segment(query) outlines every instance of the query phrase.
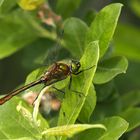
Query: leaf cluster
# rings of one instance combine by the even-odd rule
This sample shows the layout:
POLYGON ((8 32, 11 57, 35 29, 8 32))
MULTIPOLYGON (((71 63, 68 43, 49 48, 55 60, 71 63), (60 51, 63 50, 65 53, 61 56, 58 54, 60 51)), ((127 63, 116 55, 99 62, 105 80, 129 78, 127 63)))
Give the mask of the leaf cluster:
MULTIPOLYGON (((84 21, 80 18, 72 17, 73 13, 77 10, 81 2, 80 0, 74 1, 58 0, 54 9, 56 13, 60 14, 62 19, 61 26, 55 22, 50 26, 43 23, 35 16, 39 10, 40 2, 36 0, 33 4, 34 4, 36 11, 25 11, 28 10, 32 10, 26 1, 17 2, 22 7, 20 8, 17 4, 16 0, 11 1, 5 0, 0 2, 0 52, 0 59, 10 58, 10 56, 24 49, 23 62, 30 69, 35 69, 27 76, 25 84, 27 84, 37 79, 48 67, 41 67, 39 66, 51 60, 49 58, 55 56, 54 51, 56 48, 59 55, 58 60, 62 60, 72 58, 79 60, 81 64, 81 70, 87 68, 93 67, 92 68, 78 75, 73 76, 72 85, 72 90, 69 90, 68 86, 69 78, 54 85, 60 89, 65 89, 65 96, 62 101, 59 114, 53 119, 43 118, 41 114, 36 111, 36 109, 25 103, 21 97, 15 97, 4 105, 0 106, 0 139, 35 140, 42 140, 46 139, 53 140, 64 140, 70 138, 70 139, 85 140, 85 139, 92 140, 118 140, 125 132, 128 132, 139 126, 140 122, 139 113, 140 115, 140 109, 135 107, 139 102, 140 91, 133 91, 122 96, 121 97, 114 81, 115 77, 119 74, 126 72, 128 65, 128 61, 124 54, 132 58, 139 59, 139 55, 132 55, 139 53, 134 48, 132 54, 130 45, 134 43, 129 40, 127 41, 129 50, 127 52, 123 50, 124 48, 121 41, 123 36, 119 36, 119 30, 126 30, 122 33, 127 33, 127 31, 123 25, 119 25, 115 36, 118 36, 119 40, 115 45, 122 48, 117 48, 116 53, 113 53, 114 45, 112 40, 118 21, 121 12, 122 4, 118 3, 110 4, 103 8, 98 12, 86 17, 84 21), (62 29, 64 30, 64 34, 62 40, 58 42, 57 33, 62 29), (53 45, 59 42, 62 46, 62 49, 55 45, 53 45), (83 96, 81 96, 72 91, 77 91, 83 94, 83 96), (33 114, 34 110, 37 114, 37 119, 33 114), (55 127, 51 127, 51 123, 55 125, 55 127)), ((31 91, 42 92, 40 86, 30 88, 31 91)), ((52 13, 52 8, 47 1, 47 3, 52 13)), ((131 32, 135 32, 133 28, 131 32)))

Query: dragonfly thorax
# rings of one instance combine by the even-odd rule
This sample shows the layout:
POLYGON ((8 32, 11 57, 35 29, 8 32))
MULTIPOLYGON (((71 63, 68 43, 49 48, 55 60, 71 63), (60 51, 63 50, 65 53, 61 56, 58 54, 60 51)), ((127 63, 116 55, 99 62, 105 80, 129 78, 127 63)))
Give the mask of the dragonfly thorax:
POLYGON ((48 68, 48 69, 41 78, 42 82, 45 82, 47 86, 48 85, 49 85, 61 80, 66 79, 69 75, 71 73, 70 68, 67 64, 58 62, 59 63, 55 63, 48 68))

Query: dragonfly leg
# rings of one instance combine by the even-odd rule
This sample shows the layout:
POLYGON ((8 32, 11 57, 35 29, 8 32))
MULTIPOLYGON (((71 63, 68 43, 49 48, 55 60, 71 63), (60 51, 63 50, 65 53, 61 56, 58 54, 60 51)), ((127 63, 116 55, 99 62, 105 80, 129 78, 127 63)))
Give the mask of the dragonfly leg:
POLYGON ((86 69, 81 70, 78 72, 73 75, 77 75, 83 72, 91 69, 95 66, 97 65, 94 65, 86 69))
POLYGON ((81 91, 71 90, 73 92, 80 95, 78 96, 81 97, 87 97, 83 94, 85 93, 79 92, 81 91))
POLYGON ((52 87, 52 88, 64 94, 66 93, 64 91, 53 86, 52 87))
POLYGON ((33 101, 32 104, 34 107, 35 102, 37 99, 39 95, 39 93, 33 101))
POLYGON ((74 90, 71 89, 72 81, 72 75, 70 75, 70 79, 68 87, 70 91, 75 92, 73 93, 78 93, 81 98, 81 95, 85 97, 85 95, 81 92, 74 90))
POLYGON ((72 81, 72 75, 70 75, 70 79, 68 87, 69 91, 71 89, 72 81))
MULTIPOLYGON (((56 90, 57 90, 57 91, 62 93, 63 94, 62 98, 65 98, 65 92, 64 91, 53 86, 51 87, 56 90)), ((60 100, 61 102, 63 101, 61 100, 60 100)))
MULTIPOLYGON (((37 99, 39 95, 38 93, 36 97, 33 101, 32 104, 34 107, 35 102, 37 99)), ((42 89, 46 86, 44 85, 42 89)))

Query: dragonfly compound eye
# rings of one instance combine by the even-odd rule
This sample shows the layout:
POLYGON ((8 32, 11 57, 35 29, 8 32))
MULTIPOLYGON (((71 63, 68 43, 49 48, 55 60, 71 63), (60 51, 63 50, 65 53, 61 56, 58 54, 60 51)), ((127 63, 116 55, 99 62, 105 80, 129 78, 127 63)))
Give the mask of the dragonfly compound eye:
POLYGON ((77 62, 76 64, 79 69, 81 66, 80 62, 77 62))
POLYGON ((72 61, 72 72, 74 73, 78 72, 78 71, 81 66, 80 62, 78 61, 72 61))

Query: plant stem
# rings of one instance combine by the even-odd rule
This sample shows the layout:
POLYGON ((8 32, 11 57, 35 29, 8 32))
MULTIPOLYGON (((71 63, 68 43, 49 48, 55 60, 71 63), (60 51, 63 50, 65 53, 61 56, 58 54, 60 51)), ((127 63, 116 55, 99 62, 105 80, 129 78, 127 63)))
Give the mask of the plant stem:
POLYGON ((37 115, 38 117, 39 107, 43 94, 47 92, 46 91, 50 88, 50 86, 46 86, 46 87, 42 89, 34 103, 33 116, 33 122, 34 120, 35 124, 38 124, 37 115))

